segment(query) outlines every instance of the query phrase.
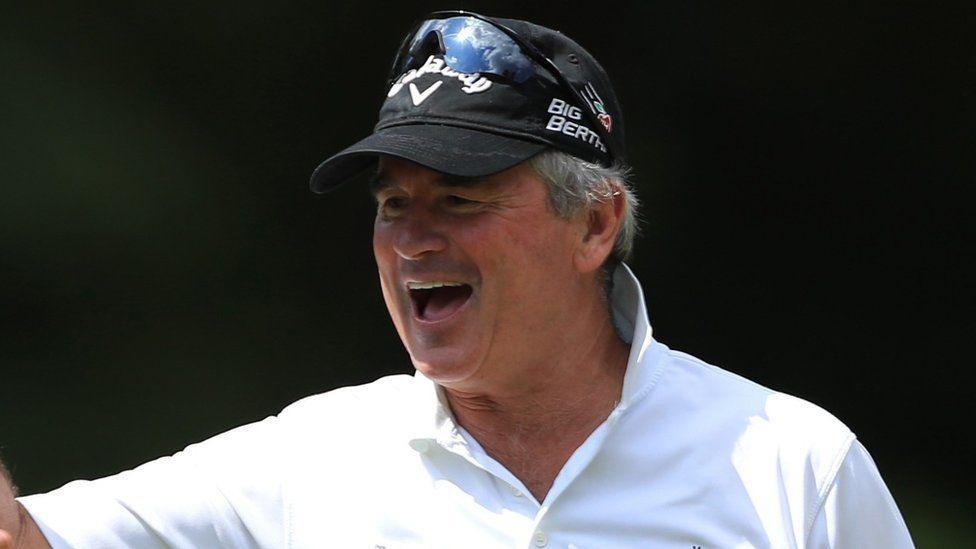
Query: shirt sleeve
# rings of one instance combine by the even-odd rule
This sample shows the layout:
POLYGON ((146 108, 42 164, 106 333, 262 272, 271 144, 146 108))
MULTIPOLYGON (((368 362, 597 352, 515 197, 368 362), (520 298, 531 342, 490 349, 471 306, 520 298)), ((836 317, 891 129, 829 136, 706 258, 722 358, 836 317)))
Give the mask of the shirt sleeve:
POLYGON ((190 446, 173 456, 161 458, 120 474, 92 481, 75 481, 49 493, 19 498, 54 548, 65 547, 276 547, 285 545, 284 518, 281 490, 282 454, 277 417, 271 417, 263 421, 243 426, 190 446))
POLYGON ((882 547, 890 549, 914 548, 908 529, 874 462, 865 448, 855 439, 826 494, 809 536, 807 546, 811 548, 847 549, 871 547, 882 547))

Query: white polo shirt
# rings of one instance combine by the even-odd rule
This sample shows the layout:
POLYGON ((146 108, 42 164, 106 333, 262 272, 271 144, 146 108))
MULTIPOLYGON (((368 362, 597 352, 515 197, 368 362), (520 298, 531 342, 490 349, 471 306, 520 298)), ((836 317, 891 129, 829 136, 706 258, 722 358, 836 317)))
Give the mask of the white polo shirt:
POLYGON ((620 404, 567 461, 543 502, 536 501, 526 487, 455 423, 436 385, 421 375, 385 377, 367 385, 339 389, 298 401, 273 418, 243 426, 127 472, 95 481, 75 481, 49 493, 21 499, 54 547, 276 547, 399 548, 403 547, 606 548, 884 547, 891 549, 913 547, 905 523, 868 453, 841 422, 813 404, 766 388, 667 347, 652 338, 640 285, 626 266, 616 271, 613 304, 616 325, 633 342, 620 404))

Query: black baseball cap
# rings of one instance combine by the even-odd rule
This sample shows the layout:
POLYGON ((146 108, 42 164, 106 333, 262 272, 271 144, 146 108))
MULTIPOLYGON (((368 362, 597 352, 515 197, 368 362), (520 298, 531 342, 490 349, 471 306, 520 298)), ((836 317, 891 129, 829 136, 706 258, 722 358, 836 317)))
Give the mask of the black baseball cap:
POLYGON ((586 50, 560 32, 525 21, 485 17, 466 11, 432 13, 409 33, 394 63, 388 90, 374 133, 322 162, 310 178, 313 192, 327 193, 375 164, 379 155, 397 156, 440 172, 463 177, 482 177, 505 170, 551 147, 591 162, 607 166, 624 158, 624 124, 621 109, 606 72, 586 50))

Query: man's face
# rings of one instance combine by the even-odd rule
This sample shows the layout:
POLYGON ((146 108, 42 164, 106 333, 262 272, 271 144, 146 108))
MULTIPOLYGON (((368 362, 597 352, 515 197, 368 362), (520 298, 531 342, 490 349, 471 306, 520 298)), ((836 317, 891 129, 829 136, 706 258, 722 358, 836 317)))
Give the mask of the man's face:
POLYGON ((550 206, 546 184, 525 164, 477 181, 458 179, 393 157, 382 157, 374 191, 379 206, 374 226, 374 251, 387 308, 416 368, 443 385, 461 389, 478 387, 479 380, 498 378, 530 361, 545 360, 561 343, 559 325, 571 320, 572 298, 583 284, 572 258, 583 233, 583 222, 559 218, 550 206))

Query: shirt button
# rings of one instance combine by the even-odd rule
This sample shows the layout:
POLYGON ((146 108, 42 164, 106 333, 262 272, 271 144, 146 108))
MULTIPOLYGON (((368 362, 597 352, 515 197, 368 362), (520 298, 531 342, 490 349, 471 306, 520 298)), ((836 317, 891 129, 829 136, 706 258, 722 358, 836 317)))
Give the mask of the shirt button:
POLYGON ((414 439, 410 440, 409 444, 411 448, 420 453, 425 453, 429 451, 430 447, 429 441, 422 439, 414 439))
POLYGON ((535 532, 533 539, 534 543, 536 547, 545 547, 548 542, 548 536, 542 531, 540 530, 535 532))
POLYGON ((510 486, 511 493, 516 497, 522 497, 523 493, 517 488, 513 486, 510 486))

